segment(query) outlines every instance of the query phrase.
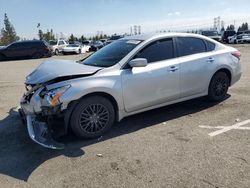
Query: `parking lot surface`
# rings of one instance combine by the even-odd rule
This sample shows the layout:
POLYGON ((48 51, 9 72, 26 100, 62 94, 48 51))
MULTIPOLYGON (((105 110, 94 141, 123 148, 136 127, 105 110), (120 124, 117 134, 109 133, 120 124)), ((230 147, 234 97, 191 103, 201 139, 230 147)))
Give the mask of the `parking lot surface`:
MULTIPOLYGON (((46 59, 12 61, 0 62, 0 187, 125 187, 223 187, 250 187, 250 74, 250 45, 234 45, 242 54, 242 64, 243 76, 237 84, 230 88, 228 98, 219 104, 209 103, 205 97, 169 106, 132 116, 115 125, 110 132, 98 139, 90 140, 79 140, 70 135, 60 139, 66 144, 66 149, 61 151, 50 150, 42 147, 33 142, 28 136, 26 127, 22 125, 15 108, 19 105, 20 98, 25 91, 23 83, 26 75, 46 59)), ((85 55, 74 55, 70 56, 56 56, 49 58, 70 59, 80 60, 85 55)))

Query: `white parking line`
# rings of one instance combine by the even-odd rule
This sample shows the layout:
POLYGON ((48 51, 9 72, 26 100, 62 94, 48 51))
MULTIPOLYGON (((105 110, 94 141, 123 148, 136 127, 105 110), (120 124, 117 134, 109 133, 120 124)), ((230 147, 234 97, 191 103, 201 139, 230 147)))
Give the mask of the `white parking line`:
POLYGON ((240 127, 242 126, 250 123, 250 119, 248 120, 246 120, 242 122, 235 124, 231 126, 218 126, 214 127, 210 126, 199 126, 200 128, 213 129, 221 129, 210 133, 209 132, 209 136, 213 137, 231 130, 250 130, 250 127, 240 127))

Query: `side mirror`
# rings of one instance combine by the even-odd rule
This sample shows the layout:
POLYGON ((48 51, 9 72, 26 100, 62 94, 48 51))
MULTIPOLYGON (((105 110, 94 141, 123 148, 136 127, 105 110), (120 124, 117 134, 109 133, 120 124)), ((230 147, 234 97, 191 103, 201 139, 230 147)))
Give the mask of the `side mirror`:
POLYGON ((138 58, 131 60, 129 63, 129 64, 132 68, 135 67, 146 67, 148 63, 147 59, 143 58, 138 58))

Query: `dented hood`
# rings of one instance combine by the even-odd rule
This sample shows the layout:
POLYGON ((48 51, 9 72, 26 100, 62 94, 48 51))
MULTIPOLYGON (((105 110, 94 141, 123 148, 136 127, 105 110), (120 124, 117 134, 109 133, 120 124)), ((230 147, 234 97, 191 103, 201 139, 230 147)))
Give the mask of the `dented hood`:
POLYGON ((37 67, 33 72, 26 77, 26 79, 25 83, 33 85, 34 84, 39 84, 51 81, 55 79, 66 78, 70 79, 71 78, 82 77, 95 74, 98 71, 103 68, 97 67, 89 66, 78 63, 74 61, 62 60, 50 60, 44 62, 37 67))

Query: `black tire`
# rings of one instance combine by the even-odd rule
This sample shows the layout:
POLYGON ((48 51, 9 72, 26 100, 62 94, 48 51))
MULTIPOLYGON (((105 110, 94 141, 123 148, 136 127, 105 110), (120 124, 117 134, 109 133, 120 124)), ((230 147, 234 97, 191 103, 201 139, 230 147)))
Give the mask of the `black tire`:
POLYGON ((208 98, 212 101, 217 102, 221 101, 226 98, 228 90, 230 83, 230 81, 228 75, 224 72, 217 72, 212 78, 210 82, 208 93, 208 98))
POLYGON ((55 49, 55 55, 59 55, 59 50, 57 49, 55 49))
POLYGON ((99 96, 89 96, 91 97, 83 98, 73 111, 71 116, 70 123, 72 130, 76 136, 80 137, 81 138, 94 138, 98 137, 102 135, 110 129, 114 123, 115 119, 115 113, 114 108, 111 102, 107 99, 103 97, 99 96))

